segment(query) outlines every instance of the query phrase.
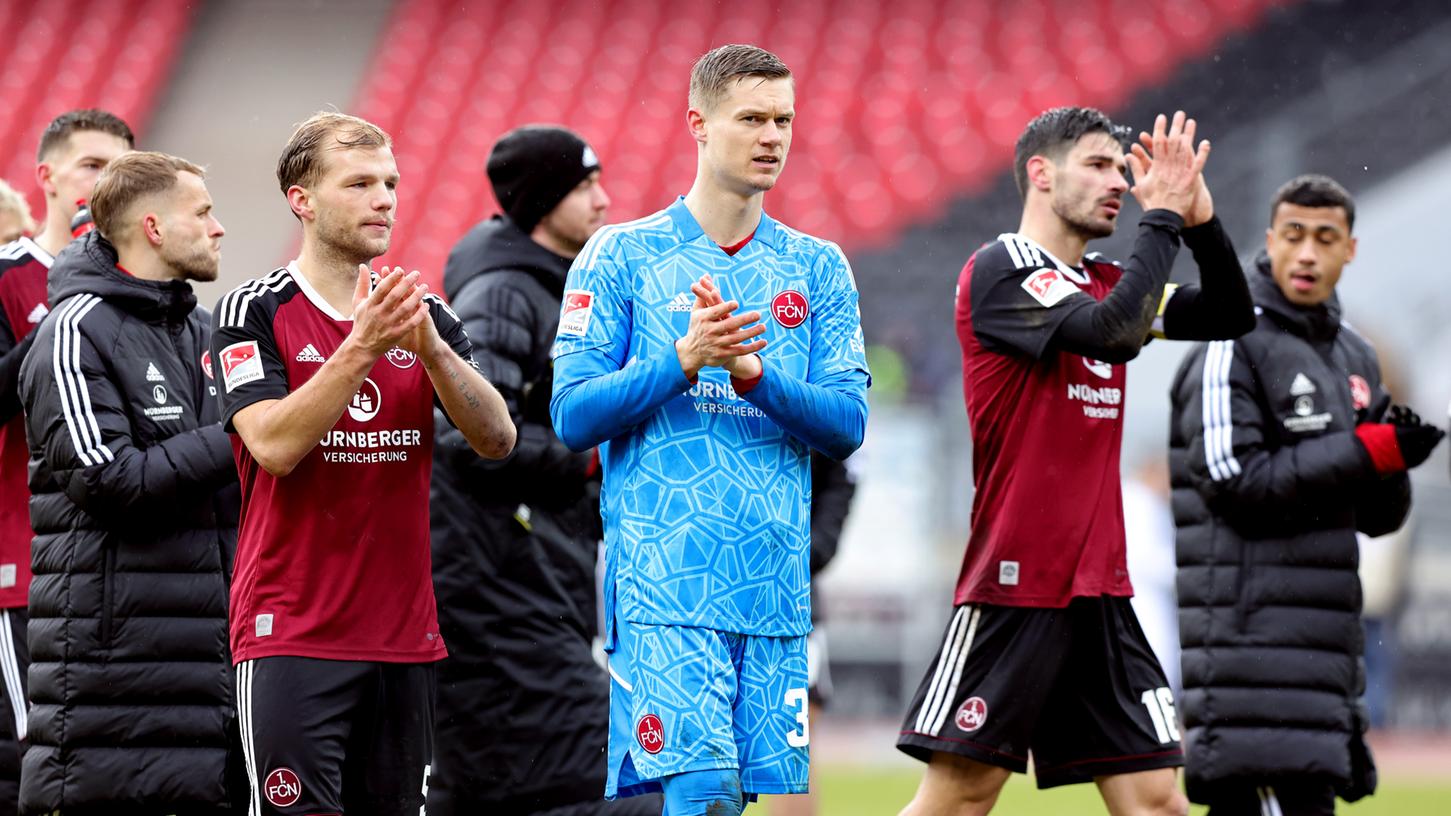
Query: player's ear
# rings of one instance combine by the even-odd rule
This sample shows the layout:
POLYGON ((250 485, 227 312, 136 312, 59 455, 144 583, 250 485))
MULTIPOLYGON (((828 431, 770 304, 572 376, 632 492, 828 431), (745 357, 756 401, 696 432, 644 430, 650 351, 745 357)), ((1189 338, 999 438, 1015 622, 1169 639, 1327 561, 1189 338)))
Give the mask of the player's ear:
POLYGON ((687 110, 686 115, 686 121, 688 129, 697 143, 704 144, 706 140, 706 136, 705 115, 699 110, 692 107, 687 110))
POLYGON ((1347 240, 1347 254, 1345 262, 1347 264, 1354 260, 1356 254, 1358 242, 1356 236, 1350 236, 1347 240))
POLYGON ((1272 251, 1273 246, 1274 231, 1272 227, 1266 229, 1265 236, 1265 246, 1267 252, 1272 251))
POLYGON ((312 206, 310 192, 305 188, 299 185, 293 185, 287 189, 287 200, 295 216, 304 221, 314 220, 315 214, 312 206))
POLYGON ((1052 188, 1053 173, 1055 168, 1052 161, 1042 155, 1035 155, 1028 159, 1025 166, 1028 182, 1031 187, 1042 192, 1050 192, 1052 188))
POLYGON ((41 162, 37 164, 35 171, 35 176, 37 184, 45 194, 50 195, 55 193, 56 189, 54 184, 51 180, 53 173, 53 168, 50 162, 41 162))
POLYGON ((159 217, 154 213, 149 212, 142 216, 140 225, 144 236, 153 247, 160 247, 163 241, 159 217))

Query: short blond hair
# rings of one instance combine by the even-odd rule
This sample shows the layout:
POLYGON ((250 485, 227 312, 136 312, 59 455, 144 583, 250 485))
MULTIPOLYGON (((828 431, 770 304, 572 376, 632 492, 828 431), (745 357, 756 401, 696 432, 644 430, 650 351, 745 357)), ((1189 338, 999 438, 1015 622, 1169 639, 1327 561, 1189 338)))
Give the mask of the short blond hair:
POLYGON ((715 48, 700 57, 692 68, 688 102, 692 109, 708 112, 726 96, 733 83, 744 78, 783 79, 792 77, 789 68, 774 54, 756 46, 744 44, 729 44, 715 48))
POLYGON ((134 151, 125 153, 108 163, 97 183, 89 202, 92 217, 98 231, 114 243, 125 230, 125 219, 133 204, 145 198, 168 192, 176 186, 179 173, 186 172, 205 178, 203 169, 190 161, 164 153, 149 151, 134 151))
POLYGON ((0 212, 12 212, 18 215, 21 225, 22 231, 27 234, 34 233, 36 226, 27 200, 18 192, 2 179, 0 179, 0 212))
POLYGON ((392 147, 391 137, 379 127, 361 118, 337 112, 324 111, 315 114, 297 126, 284 148, 277 165, 277 176, 280 187, 284 194, 294 185, 307 187, 316 183, 323 173, 323 152, 330 149, 364 149, 392 147), (328 143, 330 138, 335 141, 335 145, 328 143))

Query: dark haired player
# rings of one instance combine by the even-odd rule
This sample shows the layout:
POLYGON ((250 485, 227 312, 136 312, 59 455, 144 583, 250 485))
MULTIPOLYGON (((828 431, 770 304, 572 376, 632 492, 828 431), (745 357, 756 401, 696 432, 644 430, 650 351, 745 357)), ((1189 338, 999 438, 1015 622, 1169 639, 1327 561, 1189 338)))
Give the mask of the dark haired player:
POLYGON ((13 811, 18 793, 19 757, 12 745, 26 736, 25 677, 28 665, 26 608, 31 577, 31 526, 29 517, 27 475, 28 450, 17 387, 20 365, 33 341, 32 332, 48 312, 46 276, 55 256, 72 240, 70 221, 77 211, 77 201, 89 198, 102 170, 114 158, 134 147, 134 136, 125 122, 105 110, 72 110, 55 118, 43 132, 38 147, 36 177, 45 197, 46 211, 41 232, 33 238, 23 236, 0 247, 0 675, 3 679, 0 696, 6 711, 0 712, 0 734, 6 745, 0 749, 0 810, 13 811))
POLYGON ((977 250, 959 277, 956 316, 973 447, 975 491, 971 534, 954 598, 956 607, 938 656, 928 670, 904 723, 898 747, 930 764, 906 816, 987 814, 1011 772, 1024 772, 1031 752, 1040 788, 1094 780, 1113 814, 1182 814, 1188 807, 1174 780, 1183 760, 1168 683, 1133 614, 1125 555, 1119 470, 1125 369, 1151 335, 1182 339, 1235 337, 1253 327, 1252 303, 1237 258, 1215 217, 1202 173, 1210 145, 1193 146, 1195 122, 1178 112, 1170 123, 1162 116, 1126 157, 1116 127, 1096 109, 1060 108, 1045 112, 1028 125, 1017 144, 1014 169, 1025 202, 1020 228, 977 250), (1132 192, 1144 209, 1132 258, 1122 266, 1085 251, 1086 242, 1112 233, 1125 191, 1132 192), (1202 282, 1174 288, 1165 285, 1181 238, 1193 249, 1202 282), (1134 171, 1135 187, 1125 179, 1126 165, 1134 171))
POLYGON ((432 746, 435 663, 447 655, 438 627, 429 556, 428 502, 435 400, 480 456, 499 459, 512 449, 515 430, 503 400, 472 365, 470 345, 455 315, 411 274, 395 269, 372 277, 366 265, 388 250, 399 178, 388 135, 364 119, 324 112, 299 125, 279 160, 278 180, 304 232, 298 260, 234 290, 218 303, 212 346, 225 425, 232 437, 244 497, 230 610, 232 655, 237 662, 238 707, 255 814, 419 813, 432 746))

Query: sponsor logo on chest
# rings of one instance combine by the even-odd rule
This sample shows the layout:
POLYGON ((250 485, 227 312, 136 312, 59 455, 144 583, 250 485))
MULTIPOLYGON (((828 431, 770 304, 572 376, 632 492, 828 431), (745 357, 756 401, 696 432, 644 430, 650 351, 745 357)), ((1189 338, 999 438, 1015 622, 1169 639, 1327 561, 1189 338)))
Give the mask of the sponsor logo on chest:
POLYGON ((729 383, 722 383, 700 380, 686 392, 693 398, 695 410, 699 413, 761 418, 767 417, 763 411, 741 398, 729 383))
MULTIPOLYGON (((398 417, 399 399, 407 400, 407 395, 417 388, 427 388, 429 384, 412 382, 415 375, 392 374, 389 367, 373 370, 372 376, 366 377, 345 408, 346 419, 364 426, 356 429, 339 426, 325 433, 318 445, 323 461, 332 464, 371 464, 409 461, 413 452, 425 444, 424 427, 389 427, 390 423, 412 423, 407 417, 398 417), (385 414, 383 409, 391 403, 392 414, 385 414)), ((393 369, 410 368, 390 360, 393 369)))

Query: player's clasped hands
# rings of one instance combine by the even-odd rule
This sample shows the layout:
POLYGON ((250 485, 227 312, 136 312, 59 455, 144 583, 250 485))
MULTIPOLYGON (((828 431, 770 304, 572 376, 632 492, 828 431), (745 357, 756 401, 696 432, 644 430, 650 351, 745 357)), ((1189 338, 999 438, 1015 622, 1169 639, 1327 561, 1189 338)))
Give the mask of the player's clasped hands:
POLYGON ((1212 204, 1201 174, 1210 153, 1210 143, 1206 140, 1194 145, 1197 123, 1182 111, 1176 111, 1171 121, 1163 114, 1157 115, 1152 134, 1141 134, 1139 143, 1132 145, 1130 152, 1125 158, 1133 173, 1135 184, 1130 190, 1144 210, 1167 209, 1184 216, 1187 225, 1194 226, 1212 217, 1212 204))
POLYGON ((416 341, 425 321, 430 321, 428 304, 422 299, 428 291, 428 286, 420 281, 420 273, 416 271, 405 273, 401 267, 382 267, 378 285, 371 288, 371 272, 366 264, 359 264, 358 277, 353 299, 354 310, 352 334, 362 348, 375 355, 381 355, 396 345, 410 346, 410 341, 416 341))
POLYGON ((767 342, 764 338, 755 340, 766 330, 759 322, 761 315, 756 311, 734 314, 739 305, 737 301, 724 301, 709 276, 705 276, 691 286, 696 299, 686 334, 676 341, 676 349, 682 368, 688 377, 694 378, 702 367, 719 366, 734 370, 736 361, 764 349, 767 342))

